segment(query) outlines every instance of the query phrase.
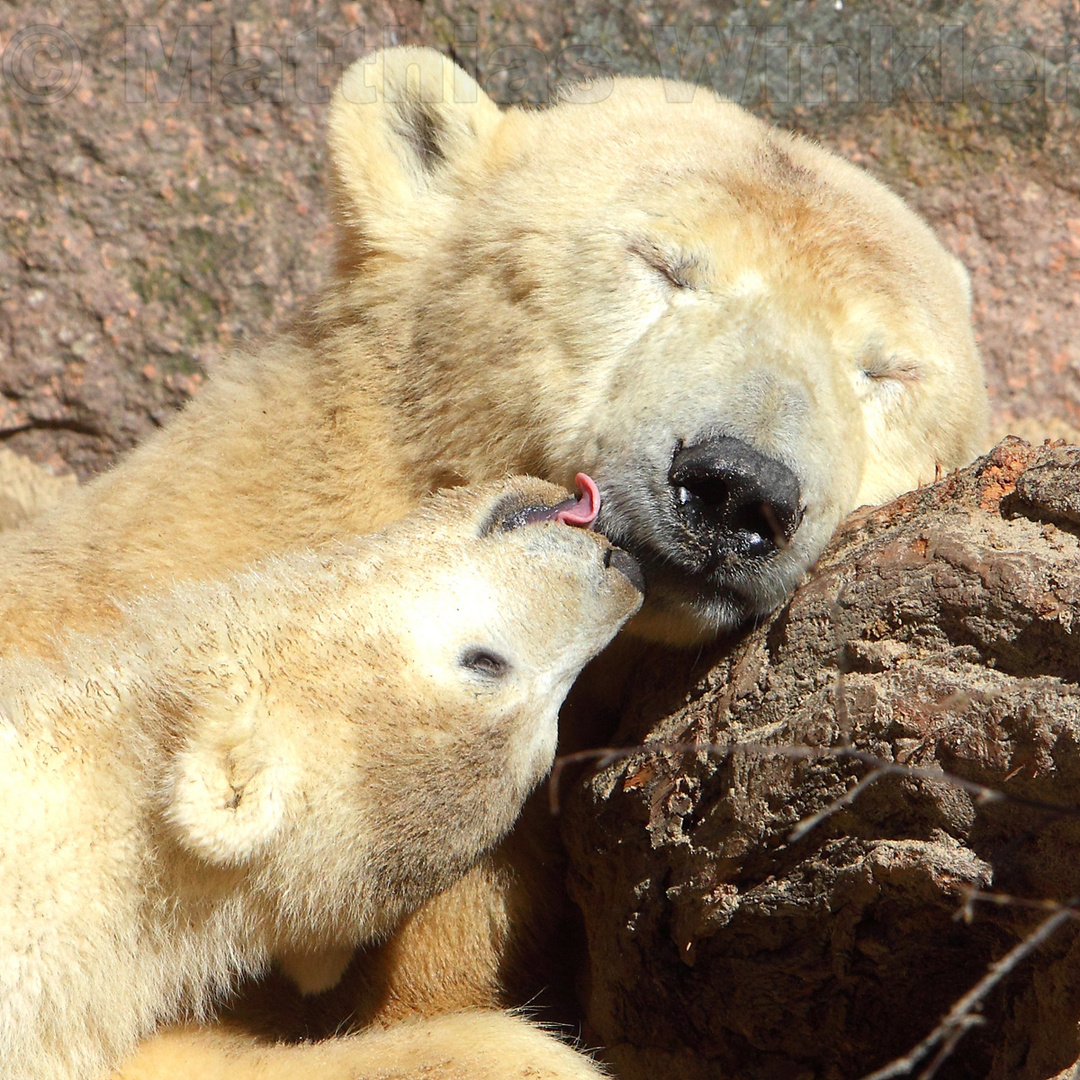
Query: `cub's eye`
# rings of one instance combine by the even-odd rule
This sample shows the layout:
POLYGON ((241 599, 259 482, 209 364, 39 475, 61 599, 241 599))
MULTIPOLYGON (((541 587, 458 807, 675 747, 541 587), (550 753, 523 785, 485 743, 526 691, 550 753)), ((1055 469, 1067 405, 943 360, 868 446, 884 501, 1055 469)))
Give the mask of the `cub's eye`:
POLYGON ((508 660, 499 654, 491 650, 478 647, 473 647, 463 653, 460 661, 461 667, 488 678, 500 678, 509 673, 511 666, 508 660))

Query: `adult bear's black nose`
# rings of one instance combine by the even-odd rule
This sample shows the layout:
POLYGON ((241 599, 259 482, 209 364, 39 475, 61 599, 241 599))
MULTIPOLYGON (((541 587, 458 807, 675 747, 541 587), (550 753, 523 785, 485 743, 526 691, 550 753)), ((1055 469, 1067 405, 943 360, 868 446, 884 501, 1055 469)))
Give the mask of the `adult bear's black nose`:
POLYGON ((716 436, 676 450, 669 473, 677 514, 684 523, 695 547, 706 549, 715 559, 730 556, 768 556, 789 543, 801 519, 799 480, 788 467, 735 437, 716 436))

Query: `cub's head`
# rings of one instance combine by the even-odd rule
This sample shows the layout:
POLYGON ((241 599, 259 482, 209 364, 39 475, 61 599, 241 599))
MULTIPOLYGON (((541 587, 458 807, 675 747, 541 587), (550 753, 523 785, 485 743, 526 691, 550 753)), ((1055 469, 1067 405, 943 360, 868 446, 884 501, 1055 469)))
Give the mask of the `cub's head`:
POLYGON ((866 174, 807 140, 778 132, 708 91, 622 78, 575 90, 548 111, 499 110, 469 76, 432 50, 397 48, 361 60, 346 73, 332 112, 330 134, 341 236, 339 280, 325 310, 345 343, 358 325, 376 326, 381 349, 392 351, 404 421, 430 483, 473 481, 503 470, 530 472, 566 484, 577 467, 596 476, 605 499, 601 527, 640 560, 649 583, 649 601, 632 626, 648 636, 691 641, 768 613, 797 585, 844 515, 861 503, 878 503, 971 460, 984 443, 987 405, 969 318, 970 294, 965 271, 902 201, 866 174))
POLYGON ((398 712, 444 728, 466 756, 476 757, 475 746, 512 740, 516 745, 499 748, 508 761, 493 763, 505 780, 529 788, 547 771, 554 755, 558 709, 583 666, 606 646, 623 623, 640 609, 645 584, 637 561, 591 528, 600 512, 600 496, 591 478, 579 475, 579 496, 568 498, 565 490, 543 481, 520 477, 479 494, 475 489, 450 489, 430 500, 420 512, 391 527, 377 538, 381 554, 372 601, 377 610, 373 623, 381 647, 400 660, 400 674, 385 678, 383 694, 393 694, 398 712))
POLYGON ((137 615, 157 640, 179 633, 183 639, 163 673, 177 748, 167 765, 165 818, 186 850, 216 866, 252 868, 254 890, 271 904, 274 920, 346 935, 382 932, 407 909, 451 883, 509 828, 554 758, 558 710, 575 677, 641 606, 643 585, 636 561, 591 529, 600 507, 594 482, 582 475, 580 497, 540 480, 520 479, 443 493, 383 532, 337 550, 282 557, 224 584, 182 588, 160 610, 144 604, 137 615))

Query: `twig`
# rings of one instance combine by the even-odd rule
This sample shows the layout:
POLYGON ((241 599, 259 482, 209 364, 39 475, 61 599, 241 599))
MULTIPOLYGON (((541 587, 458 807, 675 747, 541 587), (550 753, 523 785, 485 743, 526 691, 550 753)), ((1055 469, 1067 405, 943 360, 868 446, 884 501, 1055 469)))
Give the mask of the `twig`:
MULTIPOLYGON (((895 775, 947 784, 971 793, 977 804, 1004 802, 1060 816, 1080 817, 1080 808, 1060 805, 1009 793, 950 774, 936 766, 916 766, 887 761, 851 746, 817 747, 746 743, 710 744, 658 740, 636 746, 583 751, 556 759, 549 782, 549 802, 552 814, 559 814, 558 789, 564 767, 594 760, 600 770, 619 760, 644 754, 697 754, 725 758, 735 753, 788 758, 794 760, 830 758, 857 761, 871 768, 854 786, 818 812, 800 821, 787 836, 790 843, 798 842, 829 817, 852 802, 872 784, 886 776, 895 775)), ((909 1076, 932 1051, 937 1051, 917 1080, 931 1080, 970 1029, 984 1022, 977 1012, 988 995, 1007 975, 1069 920, 1080 919, 1077 907, 1080 897, 1063 904, 1047 900, 1034 900, 970 890, 960 914, 967 919, 975 902, 1028 907, 1049 911, 1049 915, 1003 957, 991 964, 983 978, 956 1002, 938 1026, 912 1050, 862 1080, 891 1080, 896 1077, 909 1076)))
POLYGON ((986 1021, 980 1016, 970 1015, 955 1027, 926 1069, 920 1074, 917 1080, 931 1080, 951 1055, 955 1048, 970 1028, 982 1025, 986 1021))
POLYGON ((602 748, 582 751, 556 757, 548 778, 549 811, 554 816, 558 816, 561 811, 559 796, 559 788, 563 770, 568 766, 595 760, 597 769, 601 770, 615 761, 631 756, 640 751, 644 747, 618 748, 602 748))
POLYGON ((839 810, 851 804, 859 794, 878 779, 888 774, 888 770, 879 767, 870 772, 844 794, 836 799, 830 804, 816 813, 806 818, 802 819, 788 835, 788 841, 794 843, 801 839, 826 819, 839 810))
POLYGON ((1080 909, 1055 900, 1022 898, 1009 894, 984 892, 976 887, 970 887, 965 890, 967 894, 964 905, 956 916, 970 923, 974 917, 972 909, 975 902, 985 902, 1001 907, 1018 907, 1035 910, 1054 912, 1066 911, 1074 919, 1080 922, 1080 909))
POLYGON ((919 1063, 937 1046, 944 1041, 945 1045, 920 1079, 931 1077, 968 1029, 981 1021, 975 1014, 977 1009, 992 990, 1029 955, 1049 938, 1074 915, 1073 909, 1077 902, 1076 897, 1040 923, 1021 941, 1003 957, 991 964, 985 976, 969 991, 956 1002, 945 1017, 932 1032, 907 1054, 871 1074, 865 1076, 862 1080, 890 1080, 895 1077, 910 1075, 919 1063))
POLYGON ((819 747, 731 742, 724 744, 657 740, 620 748, 608 747, 582 751, 557 758, 549 778, 549 805, 553 814, 560 813, 559 785, 565 766, 592 761, 601 769, 617 761, 644 754, 704 754, 709 757, 725 758, 735 753, 764 757, 781 757, 793 760, 815 760, 825 758, 857 761, 870 767, 873 772, 816 814, 796 825, 790 840, 801 839, 818 824, 849 803, 872 782, 890 775, 948 784, 972 794, 978 804, 1002 802, 1063 816, 1080 818, 1080 808, 1047 802, 1002 791, 949 773, 936 766, 918 766, 888 761, 851 746, 819 747))

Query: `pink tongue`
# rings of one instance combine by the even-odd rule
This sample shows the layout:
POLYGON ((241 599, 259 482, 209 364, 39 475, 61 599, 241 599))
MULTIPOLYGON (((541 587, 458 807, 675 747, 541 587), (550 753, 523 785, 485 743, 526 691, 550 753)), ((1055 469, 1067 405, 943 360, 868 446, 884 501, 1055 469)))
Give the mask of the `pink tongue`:
POLYGON ((596 483, 586 473, 578 473, 575 478, 578 495, 576 499, 568 500, 556 507, 553 516, 555 521, 573 526, 589 529, 594 525, 600 512, 601 498, 596 483))

